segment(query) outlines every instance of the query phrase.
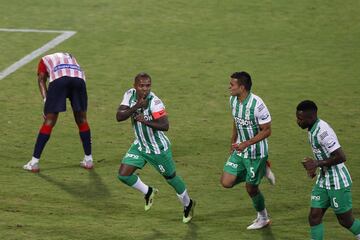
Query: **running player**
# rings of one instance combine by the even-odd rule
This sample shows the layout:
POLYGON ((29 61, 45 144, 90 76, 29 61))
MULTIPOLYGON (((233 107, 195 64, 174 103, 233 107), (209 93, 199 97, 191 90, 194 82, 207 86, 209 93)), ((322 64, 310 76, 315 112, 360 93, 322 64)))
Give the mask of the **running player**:
POLYGON ((139 177, 133 173, 138 169, 142 169, 147 162, 152 165, 166 180, 175 190, 179 199, 183 205, 184 209, 183 214, 183 222, 186 223, 190 222, 194 214, 195 202, 189 196, 184 182, 181 177, 177 175, 174 162, 172 156, 171 145, 169 140, 163 132, 169 130, 169 123, 163 102, 151 91, 151 77, 146 73, 139 73, 134 80, 134 87, 126 92, 116 114, 117 121, 125 121, 130 117, 135 134, 135 140, 122 160, 119 170, 118 178, 122 182, 138 190, 144 194, 145 202, 145 211, 149 210, 153 203, 154 197, 158 190, 143 183, 139 177))
POLYGON ((40 92, 44 102, 44 121, 37 138, 32 158, 23 168, 28 171, 37 172, 40 170, 39 165, 39 159, 44 148, 56 123, 59 112, 66 112, 66 98, 70 99, 74 117, 77 124, 85 155, 84 159, 80 164, 83 168, 90 169, 94 166, 91 151, 91 135, 86 116, 87 106, 87 94, 85 82, 85 76, 83 71, 74 56, 68 53, 55 53, 42 57, 38 65, 38 81, 40 92), (46 82, 49 77, 49 83, 47 90, 46 82))
POLYGON ((323 240, 324 227, 322 223, 322 219, 327 209, 331 207, 336 215, 339 223, 353 233, 356 237, 356 239, 360 239, 360 221, 354 218, 352 212, 352 198, 351 191, 352 181, 349 172, 344 163, 346 158, 335 133, 328 123, 318 118, 317 113, 317 105, 312 101, 306 100, 298 104, 296 113, 297 123, 302 129, 307 129, 310 143, 315 159, 306 157, 302 163, 311 178, 316 177, 316 169, 320 168, 316 182, 311 194, 311 207, 309 215, 309 222, 311 229, 311 239, 316 240, 323 240))
MULTIPOLYGON (((236 72, 231 75, 229 90, 231 95, 230 104, 234 120, 231 150, 231 155, 225 164, 221 178, 221 183, 224 188, 231 188, 241 182, 246 182, 246 189, 253 202, 253 205, 257 212, 257 216, 253 223, 246 228, 250 230, 263 228, 270 224, 270 220, 266 209, 264 197, 259 189, 259 185, 263 176, 266 175, 266 169, 268 157, 268 146, 267 139, 271 134, 271 117, 267 108, 262 99, 251 92, 252 82, 250 75, 245 72, 236 72)), ((274 177, 271 172, 272 178, 274 177)))

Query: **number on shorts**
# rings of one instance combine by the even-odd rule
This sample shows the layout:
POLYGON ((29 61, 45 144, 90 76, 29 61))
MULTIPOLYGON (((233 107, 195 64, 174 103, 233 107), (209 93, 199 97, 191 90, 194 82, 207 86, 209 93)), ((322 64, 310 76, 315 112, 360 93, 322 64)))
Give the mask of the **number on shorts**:
POLYGON ((165 172, 165 168, 161 165, 158 165, 160 172, 163 173, 165 172))
POLYGON ((333 204, 335 208, 338 208, 339 206, 337 202, 336 201, 336 197, 335 197, 331 200, 333 200, 333 204))
POLYGON ((254 178, 255 176, 254 168, 252 167, 250 167, 251 178, 254 178))

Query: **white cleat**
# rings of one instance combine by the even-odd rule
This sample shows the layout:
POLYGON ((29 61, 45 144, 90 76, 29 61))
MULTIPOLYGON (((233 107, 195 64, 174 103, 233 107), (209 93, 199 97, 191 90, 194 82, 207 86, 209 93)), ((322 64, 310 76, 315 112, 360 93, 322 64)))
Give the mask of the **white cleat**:
POLYGON ((252 224, 247 227, 247 230, 255 230, 264 228, 271 224, 271 222, 269 218, 260 217, 258 216, 253 222, 252 224))
POLYGON ((23 169, 29 171, 33 172, 34 173, 38 173, 40 170, 38 162, 33 162, 31 159, 27 164, 23 166, 23 169))
POLYGON ((91 160, 86 160, 84 157, 84 160, 80 162, 80 166, 84 168, 90 170, 88 169, 92 169, 94 165, 93 166, 93 161, 91 160))
POLYGON ((268 180, 271 185, 275 185, 275 176, 270 167, 270 163, 268 161, 266 164, 266 172, 265 176, 268 180))

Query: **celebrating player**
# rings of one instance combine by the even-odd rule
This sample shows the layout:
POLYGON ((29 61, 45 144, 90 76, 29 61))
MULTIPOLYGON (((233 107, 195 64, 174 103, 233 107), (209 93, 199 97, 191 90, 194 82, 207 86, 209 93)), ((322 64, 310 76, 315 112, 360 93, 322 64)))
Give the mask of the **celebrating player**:
POLYGON ((87 106, 87 94, 85 82, 85 76, 83 71, 74 56, 68 53, 55 53, 42 57, 38 65, 38 81, 40 92, 44 102, 44 121, 37 138, 32 158, 23 168, 28 171, 39 172, 39 159, 44 148, 56 123, 59 112, 66 112, 66 98, 70 99, 75 121, 78 127, 85 155, 84 159, 80 164, 83 168, 90 169, 93 167, 93 161, 91 153, 91 135, 86 116, 87 106), (46 83, 48 77, 49 81, 48 90, 46 83))
POLYGON ((334 211, 337 217, 339 223, 353 233, 356 237, 356 239, 360 239, 360 221, 352 216, 352 202, 351 189, 352 181, 349 172, 344 163, 346 158, 335 133, 328 123, 318 118, 317 113, 317 105, 312 101, 307 100, 301 102, 297 107, 296 115, 297 119, 297 124, 303 129, 307 129, 310 143, 314 156, 316 160, 306 157, 302 163, 311 178, 315 178, 317 168, 320 168, 316 182, 311 194, 311 207, 309 215, 309 223, 311 227, 311 239, 316 240, 323 240, 324 227, 322 223, 322 219, 327 209, 331 207, 334 211))
POLYGON ((126 92, 116 114, 117 121, 124 121, 130 117, 135 134, 135 140, 124 157, 120 166, 118 177, 120 181, 138 190, 144 194, 145 202, 145 211, 149 210, 153 203, 154 197, 158 190, 143 183, 139 177, 133 173, 138 169, 142 169, 146 163, 150 163, 166 180, 175 190, 179 199, 184 206, 183 217, 183 222, 186 223, 190 222, 194 214, 195 202, 189 196, 184 182, 181 177, 177 175, 174 162, 172 156, 171 146, 168 138, 165 136, 164 131, 168 131, 169 127, 169 123, 163 102, 151 91, 151 77, 146 73, 139 73, 135 78, 134 83, 134 87, 126 92))
POLYGON ((250 230, 263 228, 271 223, 266 209, 264 197, 258 187, 263 176, 267 174, 270 182, 275 183, 275 178, 269 167, 267 167, 268 151, 268 146, 267 139, 271 134, 271 117, 267 108, 262 99, 251 92, 252 82, 250 75, 245 72, 236 72, 231 75, 229 90, 231 95, 230 104, 234 120, 230 151, 231 155, 225 164, 221 178, 221 184, 226 188, 231 188, 241 182, 246 182, 246 189, 253 202, 253 205, 257 212, 257 218, 246 228, 250 230))

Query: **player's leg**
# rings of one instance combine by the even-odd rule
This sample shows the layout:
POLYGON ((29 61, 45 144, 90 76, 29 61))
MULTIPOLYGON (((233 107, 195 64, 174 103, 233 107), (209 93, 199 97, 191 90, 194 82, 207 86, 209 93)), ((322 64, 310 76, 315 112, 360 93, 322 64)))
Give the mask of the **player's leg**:
POLYGON ((337 217, 339 223, 344 227, 353 233, 356 238, 356 239, 360 239, 360 223, 359 219, 355 219, 353 216, 352 211, 352 200, 351 187, 341 189, 337 190, 330 190, 329 193, 330 200, 331 206, 333 209, 337 217))
POLYGON ((271 169, 271 163, 268 159, 268 161, 266 161, 266 172, 265 176, 268 180, 271 185, 275 185, 275 181, 276 179, 274 174, 271 169))
POLYGON ((74 117, 79 130, 80 139, 81 139, 84 152, 85 155, 83 161, 80 162, 80 165, 86 169, 92 169, 93 167, 93 162, 91 144, 91 131, 89 125, 87 121, 86 112, 82 111, 73 111, 74 117))
POLYGON ((186 185, 184 181, 181 177, 176 174, 176 169, 174 161, 172 157, 172 152, 170 148, 168 150, 160 154, 153 154, 146 159, 159 173, 163 175, 169 185, 174 189, 176 193, 178 198, 182 204, 184 208, 183 215, 183 223, 187 223, 191 221, 194 215, 194 209, 196 205, 196 202, 190 198, 186 185))
POLYGON ((266 169, 266 164, 267 158, 261 158, 257 159, 241 159, 246 169, 246 188, 247 192, 251 199, 254 207, 257 212, 257 216, 253 223, 246 228, 249 230, 260 229, 269 225, 270 221, 265 204, 265 199, 259 188, 259 185, 263 176, 265 175, 266 169))
POLYGON ((158 190, 152 187, 151 187, 144 183, 142 181, 138 176, 134 174, 137 169, 141 169, 145 166, 146 162, 141 153, 138 149, 137 145, 133 144, 128 151, 124 157, 120 166, 118 174, 118 179, 125 184, 135 189, 136 189, 144 194, 145 204, 145 211, 149 210, 153 204, 154 197, 158 190))
POLYGON ((34 148, 32 159, 25 165, 22 167, 26 170, 34 172, 39 172, 40 168, 39 167, 39 161, 44 148, 50 137, 52 130, 56 123, 58 117, 58 113, 47 113, 46 115, 45 113, 45 118, 43 124, 40 129, 37 138, 34 148))
POLYGON ((310 212, 308 218, 309 224, 311 228, 311 239, 314 240, 322 240, 324 235, 324 227, 322 221, 322 219, 327 209, 328 208, 315 208, 311 207, 310 210, 310 212))
POLYGON ((86 85, 84 80, 79 78, 69 78, 70 85, 68 89, 68 96, 71 102, 72 107, 75 120, 77 125, 79 129, 79 133, 82 143, 85 155, 83 161, 79 163, 83 167, 87 169, 91 169, 93 167, 93 163, 91 147, 91 133, 89 125, 87 119, 86 115, 87 107, 87 101, 88 99, 87 94, 86 85))
POLYGON ((322 219, 326 211, 330 205, 330 201, 327 190, 323 188, 321 188, 316 185, 315 185, 311 193, 311 206, 308 218, 309 223, 310 227, 311 238, 315 240, 321 240, 323 239, 324 231, 324 227, 322 223, 322 219))
POLYGON ((231 188, 237 184, 245 181, 246 171, 244 167, 241 163, 241 158, 235 153, 237 152, 233 152, 228 159, 224 166, 222 175, 221 176, 220 181, 221 185, 225 188, 231 188))

